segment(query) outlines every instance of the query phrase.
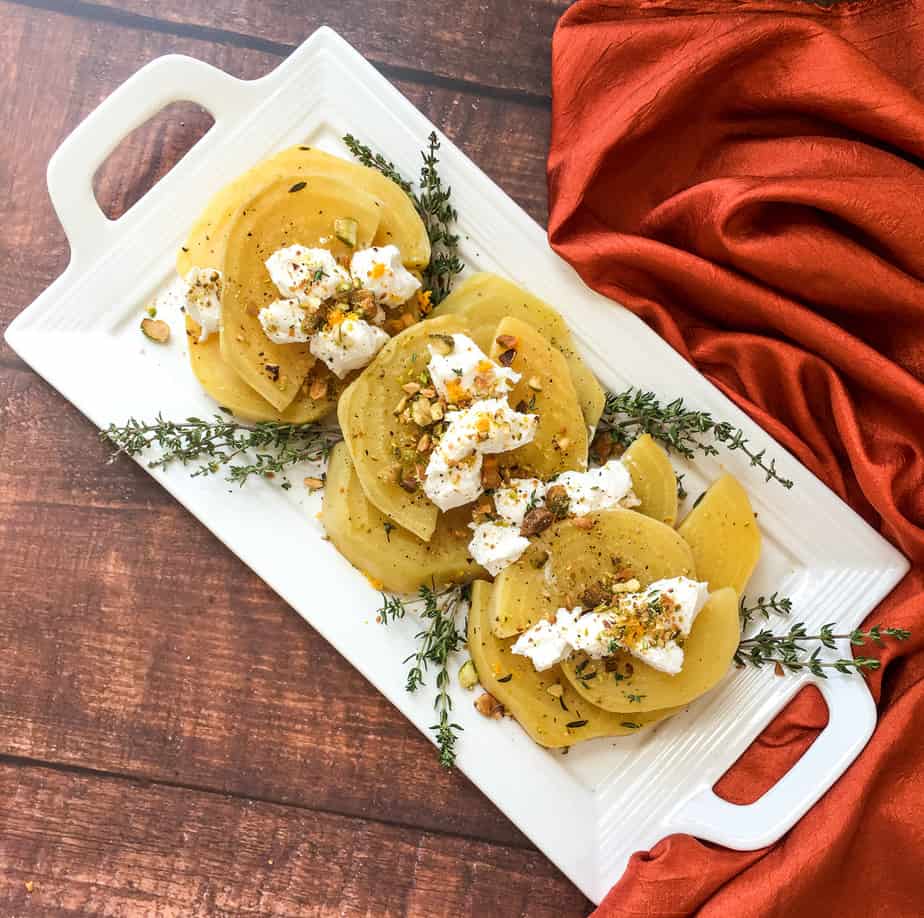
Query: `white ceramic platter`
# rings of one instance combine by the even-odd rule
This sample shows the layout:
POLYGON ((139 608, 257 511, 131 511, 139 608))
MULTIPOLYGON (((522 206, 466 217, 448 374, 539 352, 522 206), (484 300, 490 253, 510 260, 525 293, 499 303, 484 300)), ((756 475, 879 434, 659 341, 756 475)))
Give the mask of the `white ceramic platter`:
MULTIPOLYGON (((182 238, 213 192, 268 154, 298 142, 346 154, 338 138, 352 131, 414 177, 431 123, 336 33, 321 28, 271 74, 252 82, 239 81, 199 61, 174 55, 152 61, 112 94, 59 148, 47 169, 50 194, 72 249, 69 267, 7 330, 7 340, 18 353, 100 427, 130 417, 209 415, 214 409, 188 370, 179 314, 167 315, 175 331, 170 346, 148 343, 137 330, 142 308, 168 283, 182 238), (94 172, 123 137, 169 102, 196 101, 212 113, 216 124, 169 174, 121 219, 111 222, 101 213, 90 187, 94 172)), ((453 687, 457 719, 463 726, 457 765, 596 903, 619 878, 631 854, 677 831, 743 850, 766 845, 779 837, 826 791, 863 747, 875 726, 875 706, 861 677, 836 677, 818 684, 830 709, 830 723, 796 766, 755 804, 740 807, 720 800, 710 788, 809 677, 775 678, 771 671, 738 671, 685 712, 638 736, 580 744, 566 756, 534 746, 513 720, 488 721, 473 711, 471 695, 453 687)), ((797 616, 812 626, 835 620, 847 630, 859 624, 907 570, 907 561, 631 313, 586 289, 571 268, 549 250, 544 231, 452 144, 443 138, 442 169, 453 189, 468 267, 503 273, 561 309, 592 368, 607 387, 616 391, 633 384, 728 419, 776 458, 780 472, 796 482, 791 492, 765 480, 737 451, 685 470, 687 487, 694 496, 726 467, 748 487, 765 537, 765 552, 750 589, 751 596, 779 590, 793 598, 797 616)), ((193 479, 180 467, 151 472, 165 487, 270 585, 425 733, 433 720, 431 693, 405 694, 403 665, 417 627, 410 620, 385 628, 374 622, 380 596, 321 537, 315 499, 261 480, 233 492, 219 476, 193 479)))

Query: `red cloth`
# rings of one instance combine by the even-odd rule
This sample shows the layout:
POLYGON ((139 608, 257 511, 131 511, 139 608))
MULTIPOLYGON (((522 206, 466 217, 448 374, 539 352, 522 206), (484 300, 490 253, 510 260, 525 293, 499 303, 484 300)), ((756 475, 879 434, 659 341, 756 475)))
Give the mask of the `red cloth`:
MULTIPOLYGON (((549 158, 550 242, 590 286, 633 310, 912 559, 913 571, 869 620, 912 629, 913 639, 880 652, 885 666, 869 680, 880 709, 880 726, 865 751, 837 784, 781 842, 759 852, 735 852, 676 835, 634 858, 598 911, 599 916, 924 915, 924 404, 924 1, 846 3, 827 10, 799 3, 661 0, 579 0, 560 20, 553 45, 553 139, 549 158)), ((777 720, 720 783, 719 792, 736 803, 754 799, 798 758, 827 717, 819 695, 809 692, 777 720)))

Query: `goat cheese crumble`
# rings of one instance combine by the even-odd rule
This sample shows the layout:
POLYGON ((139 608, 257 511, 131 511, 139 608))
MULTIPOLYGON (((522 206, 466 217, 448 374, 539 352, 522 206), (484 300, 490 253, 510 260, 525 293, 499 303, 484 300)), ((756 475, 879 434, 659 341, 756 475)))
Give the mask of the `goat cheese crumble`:
POLYGON ((358 251, 351 257, 350 270, 353 277, 366 289, 372 292, 378 302, 387 307, 400 306, 422 287, 420 281, 404 267, 398 247, 392 244, 382 247, 372 247, 358 251))
POLYGON ((349 372, 366 366, 389 339, 388 333, 351 313, 334 324, 330 323, 321 331, 314 334, 310 339, 309 351, 319 359, 339 378, 344 378, 349 372))
POLYGON ((450 404, 458 404, 476 399, 506 397, 511 389, 520 379, 520 374, 491 360, 468 335, 456 333, 439 337, 437 341, 427 346, 431 356, 428 369, 433 384, 440 396, 450 404), (447 339, 451 339, 451 348, 447 339))
POLYGON ((199 343, 206 341, 211 334, 219 331, 221 311, 222 272, 216 269, 192 267, 187 273, 184 279, 186 287, 185 294, 185 305, 187 313, 200 327, 199 343))
POLYGON ((531 503, 535 504, 542 501, 546 493, 547 485, 538 478, 511 479, 509 483, 495 490, 493 496, 496 512, 506 521, 518 527, 522 525, 526 513, 531 503))
POLYGON ((426 469, 423 487, 428 498, 441 510, 446 511, 472 502, 483 492, 482 477, 483 455, 476 452, 458 461, 450 463, 437 448, 431 455, 426 469))
POLYGON ((519 526, 504 522, 492 521, 478 524, 469 524, 474 534, 468 546, 471 557, 494 577, 510 564, 518 560, 529 545, 529 540, 520 534, 519 526))
POLYGON ((582 613, 582 608, 558 609, 554 622, 542 620, 520 635, 512 648, 514 653, 527 656, 539 672, 561 662, 576 651, 583 651, 596 660, 611 655, 620 648, 655 669, 674 676, 681 671, 684 659, 682 640, 690 634, 694 621, 708 599, 708 584, 684 577, 657 580, 644 590, 615 594, 612 607, 596 612, 582 613))
POLYGON ((606 509, 620 504, 625 507, 638 506, 640 502, 632 491, 632 480, 628 470, 619 459, 612 459, 602 466, 583 472, 570 471, 562 473, 556 478, 554 483, 564 486, 568 493, 569 501, 569 512, 576 516, 583 516, 596 511, 606 509))
POLYGON ((275 251, 264 263, 274 284, 285 298, 300 300, 314 298, 321 300, 333 298, 341 284, 351 284, 350 276, 336 261, 332 253, 324 248, 308 248, 298 244, 275 251))
POLYGON ((311 327, 306 321, 317 308, 318 301, 300 301, 294 298, 277 300, 259 310, 258 318, 267 338, 276 344, 303 343, 310 339, 312 332, 311 327))
POLYGON ((458 460, 476 451, 482 454, 495 454, 513 450, 533 440, 538 426, 538 417, 513 411, 506 399, 484 399, 463 410, 447 412, 446 417, 447 427, 437 447, 449 461, 458 460))
POLYGON ((483 455, 509 451, 532 441, 538 425, 538 416, 514 412, 505 400, 485 399, 464 410, 449 412, 446 416, 447 427, 429 459, 424 482, 424 491, 429 499, 443 511, 475 500, 484 490, 480 475, 483 455), (458 478, 447 473, 473 456, 477 456, 478 473, 477 482, 470 474, 458 478), (464 490, 452 495, 451 489, 456 479, 464 490))

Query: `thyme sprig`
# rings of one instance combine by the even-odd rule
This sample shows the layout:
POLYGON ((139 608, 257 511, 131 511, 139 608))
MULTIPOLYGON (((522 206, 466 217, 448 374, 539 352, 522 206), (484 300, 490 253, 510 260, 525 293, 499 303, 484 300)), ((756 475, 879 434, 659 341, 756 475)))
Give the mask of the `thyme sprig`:
POLYGON ((465 635, 455 625, 458 614, 468 599, 468 587, 452 586, 439 591, 423 585, 416 600, 406 601, 397 596, 382 593, 383 604, 378 611, 378 618, 385 624, 404 618, 410 608, 416 610, 424 622, 424 628, 415 635, 418 645, 416 650, 405 659, 404 663, 411 663, 407 676, 406 691, 413 692, 424 684, 426 671, 432 663, 436 670, 434 708, 438 715, 438 722, 429 728, 435 733, 440 763, 444 768, 451 768, 455 762, 457 734, 464 728, 451 720, 452 700, 448 691, 450 683, 449 658, 465 644, 465 635))
POLYGON ((225 466, 227 480, 242 485, 252 476, 269 477, 299 462, 326 459, 333 445, 343 438, 339 429, 315 424, 296 425, 262 421, 249 427, 219 413, 208 419, 190 417, 182 421, 171 421, 158 414, 152 423, 131 418, 122 425, 110 424, 99 436, 114 449, 110 462, 120 455, 137 456, 150 448, 156 448, 160 453, 147 464, 149 468, 165 467, 175 462, 184 465, 194 465, 192 477, 214 474, 225 466))
POLYGON ((910 637, 910 631, 897 628, 885 628, 879 625, 867 630, 856 629, 847 633, 834 633, 835 624, 824 624, 817 634, 808 634, 805 624, 800 622, 792 626, 787 634, 777 635, 766 629, 754 636, 741 641, 734 657, 735 663, 741 667, 748 665, 759 667, 770 664, 794 673, 807 670, 817 677, 827 678, 826 670, 833 669, 841 673, 861 673, 877 671, 882 663, 876 658, 861 656, 848 658, 826 659, 821 656, 822 649, 835 650, 839 640, 848 640, 852 646, 863 646, 870 643, 883 647, 886 638, 903 641, 910 637), (818 645, 809 653, 809 645, 814 643, 818 645))
POLYGON ((671 450, 685 458, 692 459, 697 454, 718 455, 717 442, 730 451, 742 451, 749 459, 751 464, 765 473, 767 482, 774 480, 787 489, 793 487, 793 482, 779 474, 775 466, 775 460, 766 458, 766 449, 753 450, 743 431, 728 422, 715 420, 709 412, 689 410, 681 397, 663 405, 654 393, 631 387, 619 393, 607 393, 603 414, 597 430, 608 432, 613 441, 625 448, 638 436, 647 433, 671 450))
POLYGON ((792 610, 792 600, 785 596, 780 596, 778 592, 774 592, 769 598, 761 595, 752 606, 747 606, 747 596, 742 596, 739 605, 739 612, 743 628, 753 620, 755 615, 759 615, 768 620, 772 614, 785 616, 790 614, 792 610))
POLYGON ((459 237, 451 230, 457 220, 457 213, 451 202, 451 187, 443 185, 438 169, 440 143, 435 132, 430 133, 426 150, 421 151, 423 162, 418 181, 419 193, 414 191, 412 184, 402 175, 393 163, 350 134, 344 136, 343 141, 355 158, 364 165, 377 170, 401 187, 410 197, 425 226, 431 244, 431 258, 423 273, 424 286, 431 291, 431 301, 434 306, 442 301, 451 291, 454 279, 464 268, 458 254, 459 237))

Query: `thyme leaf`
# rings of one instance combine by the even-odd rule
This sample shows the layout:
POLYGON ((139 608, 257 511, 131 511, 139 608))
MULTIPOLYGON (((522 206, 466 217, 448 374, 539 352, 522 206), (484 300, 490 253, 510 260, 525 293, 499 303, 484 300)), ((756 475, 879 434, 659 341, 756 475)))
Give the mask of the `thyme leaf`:
POLYGON ((817 634, 809 634, 803 622, 792 626, 786 634, 777 635, 766 629, 754 636, 741 641, 734 657, 735 663, 740 667, 749 665, 759 668, 769 663, 791 673, 807 670, 817 677, 827 678, 826 670, 833 669, 841 673, 864 673, 878 670, 881 665, 879 659, 863 656, 830 659, 821 657, 822 649, 835 650, 839 640, 848 640, 852 646, 863 646, 870 642, 883 647, 886 638, 903 641, 910 637, 910 631, 898 628, 884 628, 880 624, 866 631, 858 629, 845 633, 834 633, 835 624, 823 625, 817 634), (818 645, 810 651, 810 644, 818 645))
POLYGON ((621 392, 606 394, 604 411, 597 430, 607 432, 614 443, 624 448, 639 436, 647 433, 672 451, 687 459, 693 459, 698 452, 707 455, 718 455, 717 442, 730 451, 741 451, 749 458, 750 464, 764 472, 767 482, 773 480, 789 490, 793 485, 793 481, 784 477, 776 470, 774 459, 767 459, 765 448, 756 452, 750 445, 743 431, 724 421, 716 421, 709 412, 689 410, 681 397, 663 405, 654 393, 631 387, 621 392))
POLYGON ((431 244, 431 259, 422 272, 425 289, 431 290, 431 303, 436 306, 450 293, 454 279, 464 268, 458 253, 459 236, 452 231, 457 219, 457 213, 451 202, 451 187, 443 185, 438 168, 440 143, 435 132, 430 133, 426 150, 420 151, 423 161, 418 181, 419 193, 393 163, 350 134, 343 136, 343 141, 355 158, 364 165, 375 169, 400 186, 411 199, 425 226, 431 244))
POLYGON ((148 468, 163 468, 175 462, 185 466, 193 465, 192 477, 214 474, 226 466, 227 480, 242 485, 252 476, 269 477, 299 462, 326 459, 332 446, 343 438, 339 429, 315 424, 294 425, 274 422, 261 422, 249 427, 218 413, 208 420, 190 416, 183 421, 170 421, 158 414, 152 423, 131 418, 121 425, 112 424, 100 433, 100 438, 114 449, 110 462, 120 455, 137 456, 149 449, 156 449, 160 453, 148 463, 148 468))
POLYGON ((451 586, 439 591, 426 586, 420 589, 417 600, 403 600, 397 596, 382 594, 383 603, 378 612, 379 619, 385 624, 404 618, 408 611, 415 609, 424 621, 424 628, 414 636, 418 642, 417 649, 403 661, 411 664, 407 675, 406 690, 411 693, 424 684, 425 671, 432 665, 436 670, 434 708, 439 719, 430 729, 435 733, 440 763, 444 768, 451 768, 455 762, 457 734, 464 728, 451 720, 452 701, 448 691, 450 683, 449 658, 465 644, 465 635, 456 627, 456 619, 469 597, 468 586, 451 586))
POLYGON ((739 613, 743 627, 749 624, 755 615, 759 614, 765 619, 769 620, 771 613, 782 615, 790 615, 792 608, 792 602, 790 598, 785 596, 779 596, 778 592, 774 592, 768 599, 761 594, 753 606, 746 606, 747 597, 742 595, 739 606, 739 613))

